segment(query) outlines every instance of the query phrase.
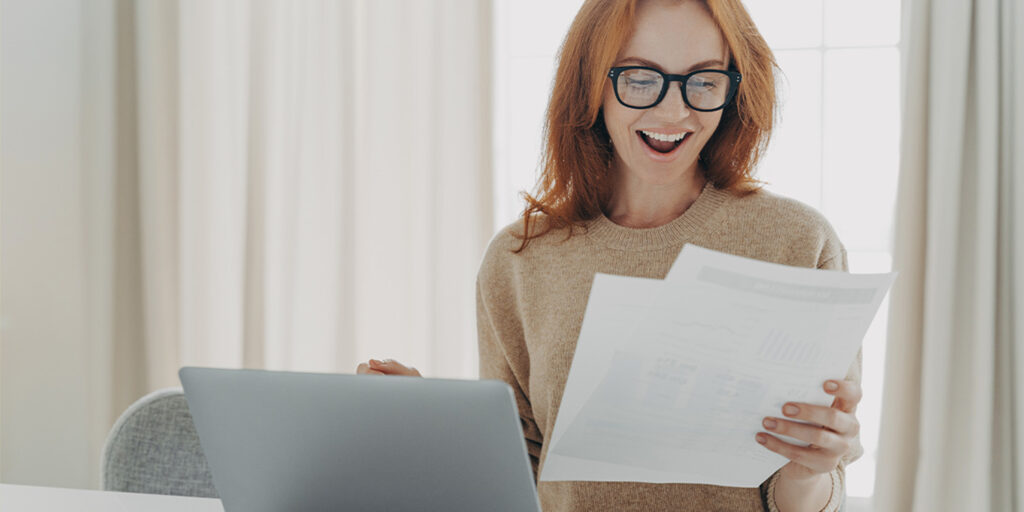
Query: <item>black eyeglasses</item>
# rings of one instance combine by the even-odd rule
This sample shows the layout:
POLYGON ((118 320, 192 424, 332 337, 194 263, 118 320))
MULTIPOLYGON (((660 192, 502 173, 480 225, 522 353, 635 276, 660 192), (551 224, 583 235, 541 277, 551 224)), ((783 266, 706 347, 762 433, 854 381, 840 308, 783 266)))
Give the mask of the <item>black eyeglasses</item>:
POLYGON ((662 101, 671 83, 677 81, 682 84, 683 100, 689 108, 703 112, 709 112, 722 109, 732 100, 741 81, 741 73, 733 71, 711 70, 698 70, 685 75, 666 74, 656 69, 640 66, 612 67, 608 75, 612 82, 617 99, 624 106, 636 109, 652 108, 662 101))

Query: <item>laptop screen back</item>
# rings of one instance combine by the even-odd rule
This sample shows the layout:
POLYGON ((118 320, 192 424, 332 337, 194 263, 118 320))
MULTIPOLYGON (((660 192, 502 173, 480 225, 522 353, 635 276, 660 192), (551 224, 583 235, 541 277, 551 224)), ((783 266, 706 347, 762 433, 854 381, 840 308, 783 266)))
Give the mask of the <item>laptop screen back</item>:
POLYGON ((540 511, 535 486, 510 387, 500 382, 194 368, 183 368, 179 373, 199 437, 226 512, 374 510, 403 511, 540 511))

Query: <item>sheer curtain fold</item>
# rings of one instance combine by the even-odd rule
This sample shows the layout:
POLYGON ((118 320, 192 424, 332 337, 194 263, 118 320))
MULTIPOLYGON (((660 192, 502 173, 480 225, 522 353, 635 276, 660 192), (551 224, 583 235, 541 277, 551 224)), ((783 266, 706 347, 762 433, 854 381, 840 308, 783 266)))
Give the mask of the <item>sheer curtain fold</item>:
MULTIPOLYGON (((176 3, 150 0, 135 3, 135 24, 131 29, 135 34, 136 104, 131 106, 137 112, 138 146, 138 196, 140 223, 140 244, 138 257, 141 270, 140 286, 144 329, 144 339, 136 341, 143 347, 144 361, 143 384, 147 389, 166 386, 173 382, 166 369, 166 361, 180 360, 180 285, 178 280, 180 260, 177 244, 179 201, 178 171, 181 158, 178 150, 179 122, 178 106, 179 102, 177 70, 179 29, 176 3)), ((136 389, 132 394, 137 396, 146 389, 136 389)))
POLYGON ((248 47, 249 7, 244 0, 209 2, 201 0, 179 0, 179 36, 178 43, 179 125, 177 142, 180 165, 177 170, 178 184, 179 227, 175 241, 180 259, 178 282, 181 287, 179 310, 181 363, 232 366, 240 364, 242 334, 243 278, 245 266, 246 184, 248 177, 248 69, 250 54, 248 47))
POLYGON ((1016 374, 1022 369, 1019 345, 1023 340, 1014 314, 1024 290, 1018 277, 1024 217, 1014 205, 1012 192, 1024 177, 1019 116, 1014 117, 1024 85, 1017 64, 1022 51, 1020 26, 1005 21, 1021 15, 1013 0, 936 1, 905 0, 904 37, 906 43, 903 135, 894 263, 901 276, 892 296, 889 345, 875 499, 878 510, 1022 510, 1019 493, 1020 471, 1015 462, 1021 453, 1023 396, 1016 374))
POLYGON ((459 0, 290 1, 276 0, 213 2, 182 0, 178 2, 139 2, 136 13, 138 83, 140 203, 148 387, 175 385, 177 368, 183 364, 349 372, 360 359, 394 356, 437 376, 470 377, 476 374, 473 293, 476 266, 490 235, 489 5, 459 0))

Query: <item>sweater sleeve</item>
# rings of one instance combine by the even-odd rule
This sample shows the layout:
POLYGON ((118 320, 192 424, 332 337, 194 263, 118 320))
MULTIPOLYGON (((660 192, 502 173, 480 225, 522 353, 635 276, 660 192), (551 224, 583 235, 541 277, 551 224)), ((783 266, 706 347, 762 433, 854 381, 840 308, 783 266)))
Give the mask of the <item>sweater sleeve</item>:
MULTIPOLYGON (((831 484, 831 492, 830 497, 822 512, 837 512, 843 509, 846 500, 845 477, 845 467, 861 456, 864 451, 858 434, 854 439, 850 449, 840 460, 836 468, 829 473, 831 484)), ((847 252, 840 246, 836 252, 825 254, 819 259, 818 268, 826 270, 835 270, 848 272, 847 252)), ((775 499, 775 489, 780 473, 776 472, 761 485, 761 490, 767 510, 771 512, 780 512, 775 499)), ((850 366, 845 379, 860 383, 862 371, 862 351, 858 351, 856 358, 850 366)))
POLYGON ((529 397, 529 356, 527 351, 513 287, 509 281, 511 269, 503 268, 495 260, 492 247, 485 259, 477 279, 477 319, 480 379, 494 379, 504 381, 512 388, 518 409, 527 449, 535 479, 538 475, 540 455, 543 445, 543 436, 534 419, 529 397))

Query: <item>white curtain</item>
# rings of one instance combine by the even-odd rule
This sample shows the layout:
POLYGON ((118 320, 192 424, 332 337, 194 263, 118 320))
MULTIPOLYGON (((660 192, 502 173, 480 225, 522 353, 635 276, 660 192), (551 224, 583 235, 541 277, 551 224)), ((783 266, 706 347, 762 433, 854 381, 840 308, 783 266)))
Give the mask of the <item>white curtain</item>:
POLYGON ((176 369, 183 364, 352 372, 357 362, 372 356, 399 358, 433 376, 472 377, 476 371, 473 285, 478 261, 491 234, 489 4, 467 0, 262 1, 149 0, 136 5, 141 275, 147 388, 177 384, 176 369))
POLYGON ((892 297, 884 399, 874 509, 885 511, 1024 511, 1024 400, 1024 209, 1015 200, 1024 197, 1024 8, 1019 0, 904 0, 904 40, 906 44, 902 157, 893 266, 901 273, 892 297))
POLYGON ((3 230, 0 401, 0 471, 4 482, 79 487, 96 486, 102 443, 114 420, 130 403, 154 388, 178 385, 177 368, 188 364, 351 373, 358 361, 372 357, 397 357, 433 376, 475 377, 476 370, 474 279, 479 260, 492 232, 490 2, 459 0, 3 0, 3 25, 3 230))

